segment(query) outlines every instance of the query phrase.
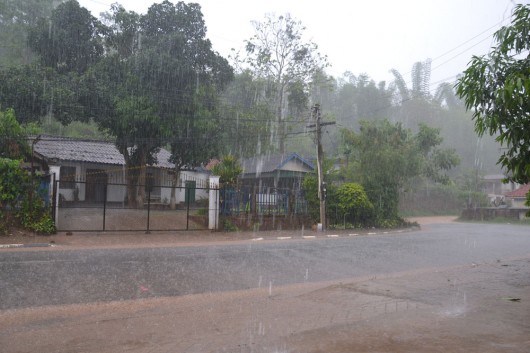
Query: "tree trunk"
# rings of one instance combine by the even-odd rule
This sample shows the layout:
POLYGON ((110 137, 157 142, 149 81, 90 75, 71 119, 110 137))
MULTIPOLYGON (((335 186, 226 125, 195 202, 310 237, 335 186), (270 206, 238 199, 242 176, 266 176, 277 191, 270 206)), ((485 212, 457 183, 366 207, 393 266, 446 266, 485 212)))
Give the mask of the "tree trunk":
POLYGON ((139 169, 138 184, 138 188, 137 207, 142 209, 144 205, 144 201, 146 200, 146 194, 145 190, 146 186, 146 160, 147 160, 146 156, 145 151, 141 150, 140 152, 139 150, 139 169))
POLYGON ((175 210, 176 208, 176 187, 178 186, 180 177, 180 168, 175 168, 174 174, 173 175, 171 192, 170 201, 170 209, 175 210))
POLYGON ((127 197, 127 204, 129 208, 136 208, 136 182, 130 159, 127 150, 121 152, 124 156, 125 164, 125 177, 127 197))

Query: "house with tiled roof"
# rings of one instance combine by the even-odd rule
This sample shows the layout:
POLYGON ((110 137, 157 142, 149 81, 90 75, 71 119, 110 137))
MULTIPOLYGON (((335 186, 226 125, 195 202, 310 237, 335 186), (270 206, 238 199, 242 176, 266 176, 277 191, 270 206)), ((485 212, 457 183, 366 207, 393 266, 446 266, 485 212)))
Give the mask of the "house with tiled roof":
POLYGON ((526 184, 513 191, 506 194, 505 197, 507 201, 508 201, 512 208, 528 208, 525 204, 526 199, 526 195, 530 192, 530 184, 526 184))
POLYGON ((503 197, 506 193, 514 191, 520 185, 510 181, 505 183, 506 176, 502 174, 491 174, 482 176, 482 188, 483 192, 487 194, 491 197, 499 196, 503 197))
POLYGON ((302 184, 303 179, 307 174, 315 171, 315 167, 312 162, 296 153, 282 154, 264 155, 241 160, 241 166, 243 170, 240 179, 241 183, 246 186, 255 186, 261 188, 284 188, 294 190, 300 189, 302 184))
MULTIPOLYGON (((124 202, 126 197, 125 159, 113 142, 89 140, 50 136, 40 136, 33 139, 33 157, 36 165, 40 166, 41 171, 50 174, 53 180, 58 180, 60 198, 65 201, 112 202, 124 202)), ((156 161, 147 167, 147 178, 145 187, 149 194, 151 199, 161 202, 169 202, 173 175, 172 171, 174 164, 170 162, 170 152, 161 148, 156 155, 156 161)), ((177 187, 202 187, 206 185, 208 176, 204 170, 189 170, 181 172, 181 184, 177 187)), ((187 194, 184 189, 178 189, 176 194, 177 202, 183 202, 187 194)))

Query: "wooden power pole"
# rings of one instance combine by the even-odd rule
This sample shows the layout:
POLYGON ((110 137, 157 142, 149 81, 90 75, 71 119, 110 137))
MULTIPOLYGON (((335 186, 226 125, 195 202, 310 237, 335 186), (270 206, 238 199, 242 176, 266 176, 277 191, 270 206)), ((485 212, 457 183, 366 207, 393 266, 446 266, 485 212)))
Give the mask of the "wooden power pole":
POLYGON ((323 167, 323 159, 322 136, 322 128, 323 126, 335 124, 334 122, 322 122, 321 119, 320 105, 316 103, 312 109, 312 114, 316 124, 311 124, 306 127, 311 128, 315 127, 316 138, 317 156, 318 189, 318 195, 320 203, 320 217, 321 229, 323 232, 326 228, 326 184, 324 180, 323 167))

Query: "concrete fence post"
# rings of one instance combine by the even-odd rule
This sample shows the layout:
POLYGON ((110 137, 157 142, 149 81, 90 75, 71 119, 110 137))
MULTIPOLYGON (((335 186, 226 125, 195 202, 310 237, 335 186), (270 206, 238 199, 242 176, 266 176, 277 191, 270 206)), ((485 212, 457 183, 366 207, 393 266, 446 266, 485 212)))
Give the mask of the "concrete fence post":
POLYGON ((209 230, 218 230, 219 220, 219 182, 220 176, 210 176, 209 181, 209 230))

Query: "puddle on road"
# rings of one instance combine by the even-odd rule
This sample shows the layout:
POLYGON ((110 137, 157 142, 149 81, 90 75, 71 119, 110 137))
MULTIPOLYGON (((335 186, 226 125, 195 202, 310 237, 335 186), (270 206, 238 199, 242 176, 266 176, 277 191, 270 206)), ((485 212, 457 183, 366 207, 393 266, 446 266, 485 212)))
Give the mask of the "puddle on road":
POLYGON ((458 317, 463 316, 466 314, 467 310, 466 306, 459 306, 457 307, 449 308, 445 308, 440 311, 439 315, 446 317, 458 317))
POLYGON ((457 317, 464 316, 468 310, 467 305, 467 296, 465 291, 457 290, 453 295, 449 304, 443 307, 439 314, 445 317, 457 317))

